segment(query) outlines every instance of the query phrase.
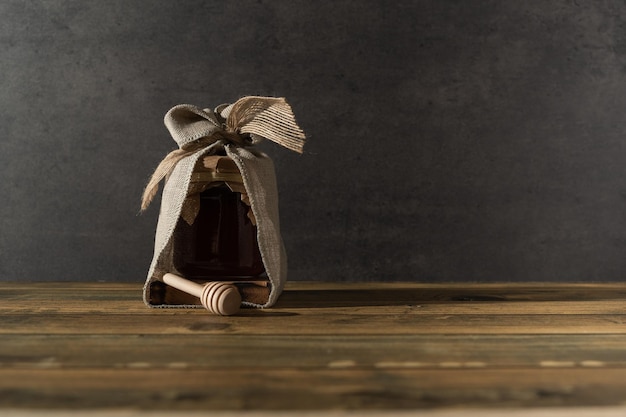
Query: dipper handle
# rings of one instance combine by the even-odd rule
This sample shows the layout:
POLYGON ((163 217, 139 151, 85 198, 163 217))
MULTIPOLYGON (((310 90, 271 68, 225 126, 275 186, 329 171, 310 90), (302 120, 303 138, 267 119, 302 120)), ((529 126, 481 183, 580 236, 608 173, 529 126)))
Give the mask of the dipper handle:
POLYGON ((204 285, 193 282, 182 277, 171 273, 166 273, 163 277, 163 281, 167 284, 180 290, 184 292, 199 298, 201 297, 204 285))
POLYGON ((202 305, 209 311, 215 314, 222 315, 232 315, 238 312, 242 301, 241 296, 236 286, 230 283, 215 281, 204 284, 199 284, 174 274, 170 273, 166 273, 163 277, 163 281, 167 284, 184 292, 199 298, 202 305))

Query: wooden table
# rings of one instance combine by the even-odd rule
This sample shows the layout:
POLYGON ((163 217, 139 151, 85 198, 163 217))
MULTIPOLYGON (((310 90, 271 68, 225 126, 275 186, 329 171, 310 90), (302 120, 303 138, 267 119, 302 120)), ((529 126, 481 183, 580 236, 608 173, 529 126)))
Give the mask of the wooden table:
POLYGON ((423 415, 490 415, 506 409, 509 416, 525 413, 575 416, 577 412, 593 410, 591 416, 626 415, 626 284, 527 284, 315 283, 289 282, 276 307, 265 310, 243 310, 239 316, 223 317, 211 315, 204 310, 150 309, 141 302, 141 284, 101 283, 0 283, 0 415, 51 415, 76 409, 82 415, 106 412, 115 415, 138 415, 159 409, 166 415, 202 415, 207 410, 221 410, 222 414, 253 409, 261 416, 296 410, 333 415, 355 410, 392 415, 420 409, 423 415))

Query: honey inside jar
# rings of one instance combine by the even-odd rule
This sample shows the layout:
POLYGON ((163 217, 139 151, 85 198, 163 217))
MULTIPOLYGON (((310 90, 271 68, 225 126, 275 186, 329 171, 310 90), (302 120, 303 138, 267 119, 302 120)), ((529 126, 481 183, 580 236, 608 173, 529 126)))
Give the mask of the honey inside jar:
POLYGON ((200 160, 192 179, 192 188, 202 190, 199 194, 199 207, 191 225, 181 217, 178 221, 174 235, 174 267, 188 279, 202 281, 235 280, 254 281, 267 279, 257 240, 257 228, 247 200, 240 173, 232 160, 224 156, 210 156, 200 160))

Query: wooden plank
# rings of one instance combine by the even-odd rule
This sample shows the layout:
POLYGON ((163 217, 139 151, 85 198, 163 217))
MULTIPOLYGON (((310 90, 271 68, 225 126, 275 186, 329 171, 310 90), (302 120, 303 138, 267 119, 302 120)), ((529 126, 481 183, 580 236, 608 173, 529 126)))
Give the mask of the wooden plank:
POLYGON ((31 314, 4 314, 0 330, 0 334, 197 334, 306 335, 324 335, 330 333, 340 335, 400 335, 425 334, 626 334, 626 315, 605 314, 568 316, 544 314, 493 314, 475 315, 431 314, 412 311, 383 311, 378 314, 347 313, 315 311, 248 311, 239 316, 228 317, 214 316, 202 310, 178 311, 151 310, 150 314, 103 314, 99 313, 77 314, 52 313, 43 315, 31 314))
MULTIPOLYGON (((277 306, 285 308, 312 306, 347 306, 352 304, 366 306, 378 305, 382 302, 387 305, 407 304, 416 301, 538 301, 610 301, 626 301, 626 283, 477 283, 452 283, 438 284, 416 283, 345 283, 288 281, 277 306)), ((59 283, 20 283, 2 282, 0 286, 0 300, 46 300, 50 301, 69 300, 141 300, 141 283, 59 283)))
MULTIPOLYGON (((469 408, 453 409, 442 409, 396 410, 298 410, 298 417, 413 417, 417 415, 421 417, 564 417, 623 417, 626 413, 626 407, 617 406, 613 407, 599 406, 601 407, 579 407, 557 408, 552 407, 515 409, 510 408, 502 409, 469 408)), ((4 409, 2 417, 147 417, 206 417, 207 411, 187 410, 169 410, 163 411, 151 410, 118 409, 96 410, 87 409, 69 410, 38 410, 4 409)), ((211 410, 210 417, 293 417, 293 410, 283 411, 261 411, 249 410, 243 411, 211 410)))
POLYGON ((36 283, 31 285, 2 283, 0 287, 0 312, 4 318, 0 327, 0 334, 56 333, 63 334, 81 334, 87 332, 95 334, 166 334, 170 333, 211 334, 233 333, 240 334, 324 334, 331 331, 341 334, 471 334, 480 329, 481 333, 523 334, 530 333, 556 334, 571 333, 625 333, 626 285, 613 284, 531 285, 496 285, 368 284, 292 283, 285 292, 276 307, 268 310, 244 310, 240 316, 228 318, 212 316, 204 310, 148 309, 140 300, 140 286, 136 284, 66 283, 48 284, 36 283))
MULTIPOLYGON (((598 406, 594 407, 566 407, 562 408, 546 407, 540 408, 536 407, 519 409, 507 408, 500 409, 468 408, 429 409, 409 410, 298 410, 297 417, 413 417, 417 415, 421 417, 565 417, 622 417, 626 415, 626 407, 620 406, 598 406)), ((207 417, 207 411, 189 410, 140 410, 124 408, 120 409, 109 409, 103 410, 82 409, 42 410, 7 409, 1 410, 3 417, 145 417, 207 417)), ((294 410, 280 411, 275 410, 265 411, 247 410, 243 411, 211 410, 210 417, 293 417, 294 410)))
POLYGON ((408 409, 442 407, 489 407, 602 406, 622 405, 626 394, 626 369, 545 369, 541 370, 513 369, 498 370, 488 369, 401 370, 341 369, 302 370, 294 369, 274 369, 260 371, 256 369, 166 370, 114 370, 108 369, 32 370, 0 369, 0 407, 28 407, 36 399, 38 407, 57 408, 71 404, 73 408, 132 407, 143 409, 261 410, 378 409, 408 409))
POLYGON ((185 335, 145 335, 3 335, 0 345, 0 369, 62 369, 79 368, 152 369, 295 368, 413 369, 566 368, 626 368, 626 335, 483 335, 479 336, 445 335, 391 336, 386 337, 354 336, 343 337, 337 335, 317 336, 185 335))
POLYGON ((309 306, 328 307, 395 305, 403 305, 429 301, 434 302, 510 302, 519 301, 523 302, 538 301, 626 301, 626 284, 481 284, 415 284, 387 283, 382 285, 362 283, 352 284, 333 284, 327 287, 325 283, 315 285, 297 282, 288 287, 276 307, 305 307, 309 306))
MULTIPOLYGON (((299 307, 286 307, 279 305, 266 311, 280 312, 307 313, 327 314, 336 313, 348 314, 355 312, 374 315, 385 314, 455 314, 470 315, 493 314, 503 314, 581 315, 622 315, 626 310, 626 302, 621 300, 595 301, 513 301, 503 302, 481 301, 456 302, 451 301, 426 301, 395 305, 363 306, 355 305, 336 307, 303 305, 299 307)), ((139 300, 120 300, 116 299, 94 302, 87 302, 83 299, 63 300, 60 304, 58 299, 54 301, 30 300, 9 301, 5 299, 0 306, 0 314, 4 315, 13 314, 82 314, 86 313, 115 314, 152 315, 155 310, 147 307, 139 300)), ((161 315, 172 314, 179 314, 181 310, 177 309, 159 309, 161 315)), ((255 313, 250 311, 244 311, 242 315, 250 315, 255 313)))
MULTIPOLYGON (((543 314, 620 314, 626 310, 626 285, 611 284, 523 285, 452 284, 448 285, 404 284, 373 284, 359 283, 355 284, 319 283, 313 288, 310 283, 290 283, 273 310, 332 309, 347 311, 358 309, 363 313, 374 307, 426 309, 434 313, 445 311, 458 314, 485 314, 498 313, 506 309, 507 313, 532 312, 543 314)), ((47 284, 43 283, 24 284, 0 283, 0 313, 30 313, 34 314, 56 312, 78 313, 85 312, 107 312, 146 313, 150 310, 141 302, 141 286, 136 284, 66 283, 47 284)), ((381 309, 375 309, 373 314, 379 314, 381 309)))

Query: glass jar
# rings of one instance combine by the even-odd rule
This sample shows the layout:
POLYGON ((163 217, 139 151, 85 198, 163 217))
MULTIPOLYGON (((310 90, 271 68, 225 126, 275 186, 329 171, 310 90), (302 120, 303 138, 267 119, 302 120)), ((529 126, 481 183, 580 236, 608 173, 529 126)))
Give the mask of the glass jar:
POLYGON ((197 281, 258 281, 267 279, 257 240, 257 228, 246 197, 241 175, 232 160, 224 156, 210 156, 200 160, 192 179, 191 189, 201 190, 199 194, 199 208, 191 224, 180 217, 173 236, 174 266, 185 278, 197 281))

